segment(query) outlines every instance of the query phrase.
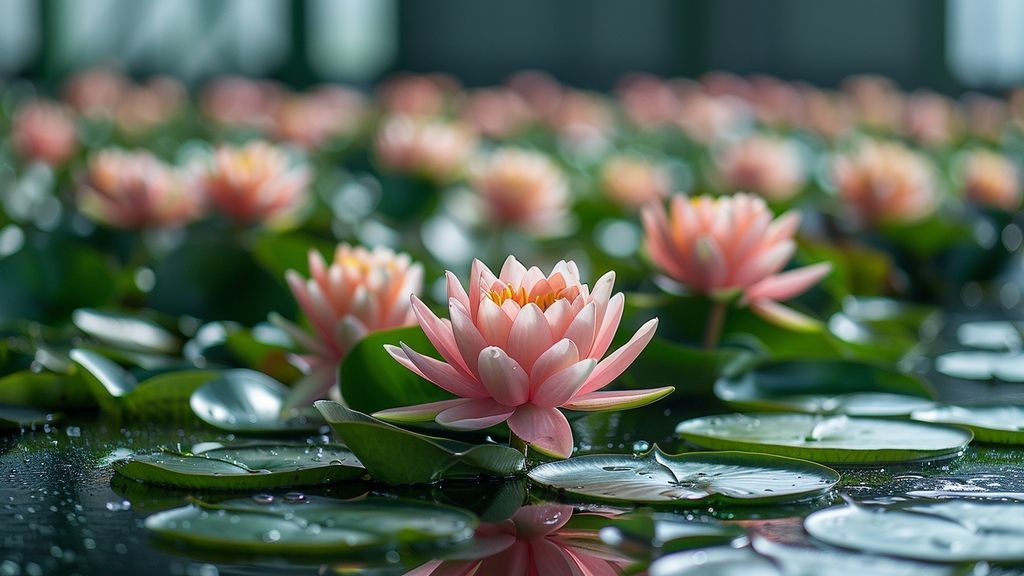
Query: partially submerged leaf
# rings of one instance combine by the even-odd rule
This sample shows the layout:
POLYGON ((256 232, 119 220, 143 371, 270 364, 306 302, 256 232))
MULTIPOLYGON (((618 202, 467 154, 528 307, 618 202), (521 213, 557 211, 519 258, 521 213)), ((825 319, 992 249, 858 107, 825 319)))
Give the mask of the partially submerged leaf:
POLYGON ((322 423, 317 413, 285 414, 282 411, 289 388, 262 373, 245 369, 225 370, 216 378, 207 382, 193 392, 189 401, 193 413, 202 420, 214 427, 233 432, 250 433, 273 433, 310 432, 318 430, 322 423))

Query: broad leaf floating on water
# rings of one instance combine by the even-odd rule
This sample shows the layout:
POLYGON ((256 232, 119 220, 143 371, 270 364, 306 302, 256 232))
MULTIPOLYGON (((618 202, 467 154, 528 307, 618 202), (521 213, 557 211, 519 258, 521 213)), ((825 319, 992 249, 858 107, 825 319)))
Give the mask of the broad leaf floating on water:
POLYGON ((114 348, 139 352, 159 353, 175 355, 180 351, 181 343, 178 337, 155 322, 142 317, 82 308, 72 312, 72 321, 74 325, 87 334, 114 348))
POLYGON ((880 508, 849 505, 836 507, 811 514, 804 522, 805 529, 815 538, 829 544, 865 552, 936 562, 964 562, 979 561, 1002 562, 1024 562, 1024 505, 1017 503, 948 500, 936 502, 932 501, 880 508))
POLYGON ((140 420, 180 421, 190 417, 189 398, 196 389, 217 377, 220 373, 212 371, 190 370, 171 372, 151 377, 140 383, 128 372, 100 353, 84 349, 73 349, 70 355, 87 387, 104 412, 140 420))
POLYGON ((978 442, 1019 445, 1024 444, 1024 406, 1000 404, 998 405, 973 405, 965 406, 949 405, 914 411, 912 418, 919 421, 963 426, 971 430, 978 442))
POLYGON ((68 375, 49 372, 35 372, 28 369, 0 377, 0 404, 7 404, 53 410, 69 411, 95 409, 97 404, 91 392, 80 379, 68 375))
POLYGON ((191 394, 189 404, 194 414, 206 423, 223 430, 240 433, 270 433, 315 432, 323 425, 322 419, 313 411, 296 414, 284 414, 283 408, 289 389, 279 382, 259 372, 245 369, 223 371, 219 376, 205 383, 191 394))
POLYGON ((43 410, 27 407, 6 405, 0 404, 0 431, 14 430, 18 430, 48 423, 54 421, 54 415, 43 410))
POLYGON ((738 526, 720 523, 715 521, 692 521, 669 513, 634 512, 608 518, 595 519, 593 515, 577 514, 566 524, 566 528, 572 530, 583 530, 590 528, 598 530, 601 541, 608 545, 623 548, 640 545, 648 554, 652 548, 663 553, 722 545, 737 546, 746 542, 746 532, 738 526))
POLYGON ((216 448, 197 453, 169 451, 145 455, 137 455, 114 462, 112 466, 117 473, 140 482, 183 488, 230 490, 264 489, 331 484, 361 478, 366 471, 350 451, 339 445, 274 444, 216 448))
POLYGON ((643 455, 588 455, 540 465, 529 472, 530 480, 549 488, 589 499, 620 503, 704 506, 708 504, 757 504, 796 500, 825 493, 832 489, 840 478, 838 473, 824 466, 803 460, 762 454, 738 452, 704 452, 668 455, 656 448, 643 455))
POLYGON ((859 416, 907 416, 914 410, 932 406, 932 390, 920 380, 912 376, 869 364, 836 360, 838 361, 784 362, 765 365, 737 376, 720 378, 714 385, 715 396, 739 410, 797 412, 815 414, 845 414, 859 416))
POLYGON ((962 452, 973 438, 971 432, 962 428, 925 423, 885 419, 781 413, 757 413, 708 416, 684 421, 677 426, 676 432, 690 443, 710 450, 740 450, 782 455, 828 464, 848 464, 883 463, 939 459, 955 456, 962 452))
POLYGON ((957 341, 964 346, 988 350, 1007 351, 1020 350, 1023 343, 1019 326, 1015 323, 1007 321, 975 321, 964 323, 958 326, 956 332, 957 341))
POLYGON ((995 352, 986 350, 966 350, 945 353, 935 358, 935 369, 938 373, 954 378, 985 381, 994 379, 1013 383, 1024 382, 1024 354, 1016 353, 995 352))
POLYGON ((508 477, 521 471, 525 464, 524 455, 517 450, 501 444, 473 444, 415 433, 381 421, 332 401, 318 401, 315 405, 334 431, 335 435, 351 450, 365 467, 373 479, 391 484, 411 484, 432 483, 443 479, 476 478, 481 476, 508 477))
POLYGON ((420 502, 378 498, 356 501, 343 501, 320 497, 296 495, 274 498, 264 496, 231 500, 215 505, 199 503, 151 515, 145 522, 146 528, 163 540, 195 548, 227 553, 338 558, 361 553, 408 547, 438 549, 463 543, 472 538, 477 521, 471 514, 457 509, 420 502))
POLYGON ((941 325, 941 317, 936 308, 881 298, 860 298, 848 297, 843 300, 843 309, 830 317, 828 324, 829 332, 859 353, 858 357, 869 358, 880 361, 896 362, 921 347, 922 341, 930 339, 938 332, 941 325))
POLYGON ((768 558, 759 555, 749 548, 736 548, 724 546, 718 546, 698 550, 679 552, 660 557, 652 563, 648 572, 649 576, 786 576, 768 558))

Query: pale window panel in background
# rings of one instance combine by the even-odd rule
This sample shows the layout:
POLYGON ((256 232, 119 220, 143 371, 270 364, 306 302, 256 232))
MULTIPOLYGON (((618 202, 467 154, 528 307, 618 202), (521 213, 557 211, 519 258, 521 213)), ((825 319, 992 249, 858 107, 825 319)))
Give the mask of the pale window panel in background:
POLYGON ((1024 82, 1024 34, 1020 34, 1024 21, 1024 3, 1017 0, 949 0, 947 4, 947 53, 948 63, 953 76, 966 85, 978 87, 1002 87, 1024 82))
POLYGON ((306 48, 311 68, 321 77, 332 80, 365 81, 374 79, 390 68, 397 55, 398 43, 398 8, 396 0, 312 0, 308 7, 306 48))
POLYGON ((26 66, 35 56, 38 50, 40 41, 37 4, 36 0, 0 0, 0 74, 14 72, 26 66))

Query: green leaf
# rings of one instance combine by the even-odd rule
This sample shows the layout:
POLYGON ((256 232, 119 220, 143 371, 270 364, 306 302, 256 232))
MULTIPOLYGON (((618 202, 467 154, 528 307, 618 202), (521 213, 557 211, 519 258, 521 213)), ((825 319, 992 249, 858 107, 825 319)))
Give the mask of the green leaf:
POLYGON ((937 502, 930 501, 876 509, 852 505, 836 507, 814 513, 804 520, 804 528, 815 538, 829 544, 859 551, 927 561, 950 562, 988 561, 993 562, 1024 562, 1024 518, 1017 503, 963 501, 952 500, 937 502))
POLYGON ((334 401, 317 401, 316 407, 331 426, 337 436, 360 460, 374 479, 391 484, 421 484, 456 478, 465 479, 483 476, 508 477, 521 471, 525 463, 524 454, 507 446, 495 444, 476 445, 443 438, 429 436, 405 430, 349 409, 334 401))
POLYGON ((76 366, 79 375, 85 380, 86 384, 103 411, 113 414, 122 414, 122 408, 121 399, 138 386, 134 377, 111 360, 95 351, 77 348, 72 350, 69 355, 76 366))
POLYGON ((384 344, 398 345, 403 342, 418 352, 437 358, 440 358, 419 326, 370 333, 351 349, 341 364, 339 377, 342 397, 352 409, 367 413, 373 413, 386 409, 407 406, 455 398, 454 396, 403 367, 384 350, 384 344))
POLYGON ((1024 407, 1016 405, 998 404, 962 406, 947 405, 913 411, 912 418, 919 421, 963 426, 973 432, 977 442, 1018 445, 1024 444, 1024 407))
POLYGON ((742 452, 714 452, 668 455, 655 448, 643 455, 590 455, 544 464, 531 470, 528 475, 531 480, 546 487, 588 499, 621 503, 701 507, 709 505, 762 504, 796 500, 825 493, 831 490, 840 479, 839 474, 825 466, 797 459, 742 452))
POLYGON ((973 438, 970 432, 960 428, 915 422, 869 418, 782 413, 754 413, 708 416, 684 421, 677 426, 676 432, 690 443, 710 450, 740 450, 789 456, 829 464, 882 463, 940 459, 955 456, 962 452, 973 438))
POLYGON ((244 490, 323 485, 361 478, 366 471, 347 448, 338 445, 314 446, 303 444, 263 444, 217 448, 194 454, 172 451, 136 456, 114 462, 112 466, 117 473, 136 481, 172 487, 223 490, 244 490))
POLYGON ((24 370, 0 378, 0 404, 9 404, 53 410, 89 410, 97 407, 95 399, 89 390, 80 379, 67 375, 48 372, 34 372, 30 370, 24 370))
POLYGON ((767 364, 738 376, 719 379, 714 386, 715 395, 739 411, 782 411, 818 414, 844 414, 860 416, 907 416, 914 410, 931 406, 934 393, 928 385, 916 377, 870 364, 849 361, 831 360, 831 361, 785 362, 767 364))
POLYGON ((280 498, 264 505, 251 499, 230 500, 216 505, 191 505, 156 514, 146 519, 144 526, 159 538, 189 547, 214 551, 281 556, 310 556, 318 560, 411 546, 441 548, 465 542, 472 538, 477 521, 471 514, 455 509, 420 502, 378 498, 350 502, 318 497, 306 497, 299 499, 280 498))
POLYGON ((601 541, 621 547, 623 543, 640 544, 644 546, 644 553, 656 548, 662 554, 677 551, 721 545, 737 545, 745 541, 746 532, 738 526, 711 521, 690 521, 674 514, 649 512, 645 511, 622 514, 611 518, 599 515, 576 514, 565 524, 565 529, 575 532, 589 530, 600 531, 601 541))
POLYGON ((754 362, 757 356, 749 351, 735 348, 720 348, 716 350, 708 351, 678 344, 659 338, 654 338, 618 381, 624 388, 651 388, 670 385, 677 387, 672 397, 677 398, 684 396, 710 396, 713 384, 720 376, 742 370, 754 362), (685 385, 680 386, 679 374, 686 374, 685 385))
POLYGON ((219 429, 243 433, 281 433, 310 432, 318 430, 322 423, 317 413, 283 414, 282 410, 289 388, 262 373, 245 369, 223 371, 220 376, 207 382, 192 393, 189 402, 193 413, 203 421, 219 429))
POLYGON ((28 407, 0 405, 0 430, 17 430, 25 428, 48 423, 54 421, 54 416, 46 411, 28 407))
POLYGON ((122 350, 163 354, 178 354, 181 344, 178 337, 151 320, 137 316, 101 311, 82 307, 72 313, 72 321, 80 330, 110 346, 122 350))

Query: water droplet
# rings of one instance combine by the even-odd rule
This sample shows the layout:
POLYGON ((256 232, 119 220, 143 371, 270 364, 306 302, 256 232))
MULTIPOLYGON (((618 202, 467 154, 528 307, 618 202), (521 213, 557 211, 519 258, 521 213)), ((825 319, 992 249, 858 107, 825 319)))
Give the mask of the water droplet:
POLYGON ((262 540, 265 542, 270 543, 279 541, 281 539, 281 535, 279 531, 274 529, 267 532, 262 535, 262 540))
POLYGON ((259 504, 272 504, 275 500, 273 495, 267 494, 257 494, 252 497, 253 501, 259 504))
POLYGON ((633 452, 638 454, 646 452, 650 450, 650 443, 641 440, 634 443, 632 447, 633 452))
POLYGON ((299 492, 287 492, 284 497, 285 501, 292 503, 306 502, 306 497, 303 493, 299 492))

